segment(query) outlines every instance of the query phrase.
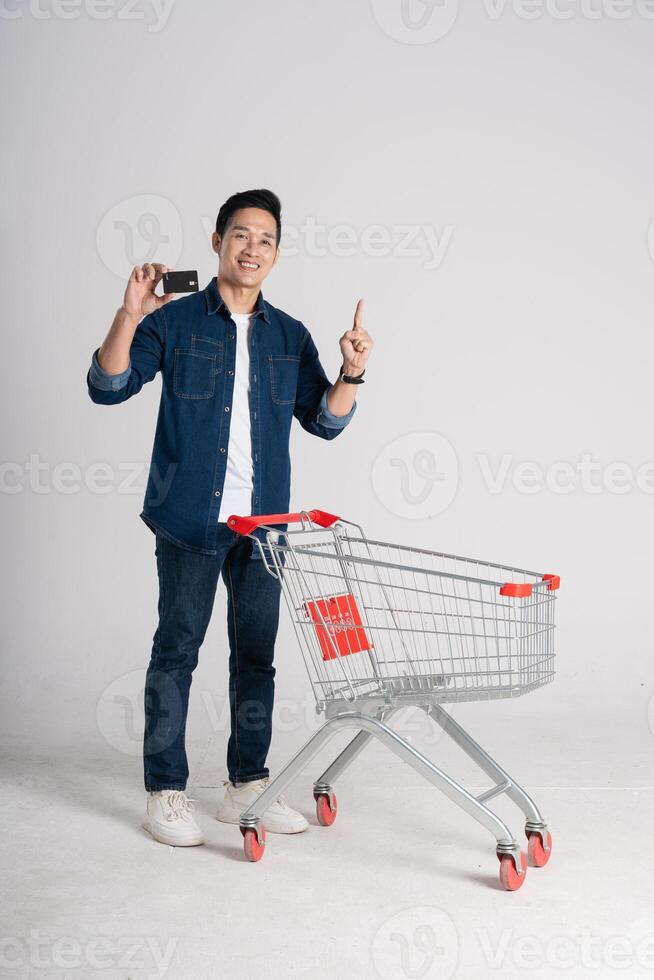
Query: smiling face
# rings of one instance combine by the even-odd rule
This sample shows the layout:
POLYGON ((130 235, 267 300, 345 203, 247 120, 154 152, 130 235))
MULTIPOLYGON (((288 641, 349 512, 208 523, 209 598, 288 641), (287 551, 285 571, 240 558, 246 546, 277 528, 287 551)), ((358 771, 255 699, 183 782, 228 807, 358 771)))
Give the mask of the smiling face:
POLYGON ((258 288, 270 271, 277 259, 279 252, 276 241, 276 222, 272 214, 259 208, 252 207, 236 210, 226 227, 222 239, 215 231, 212 237, 213 250, 219 255, 220 263, 219 275, 221 280, 235 287, 258 288))

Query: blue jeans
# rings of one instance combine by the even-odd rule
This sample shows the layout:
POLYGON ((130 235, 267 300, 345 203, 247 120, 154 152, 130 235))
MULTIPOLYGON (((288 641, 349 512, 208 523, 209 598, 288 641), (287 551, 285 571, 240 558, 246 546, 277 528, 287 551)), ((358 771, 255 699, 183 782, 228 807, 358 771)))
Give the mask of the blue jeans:
POLYGON ((280 584, 266 569, 263 560, 251 557, 252 541, 222 524, 218 524, 217 555, 207 556, 182 548, 157 533, 155 551, 159 581, 158 623, 145 682, 144 782, 146 790, 185 789, 189 773, 185 747, 185 732, 192 675, 212 613, 218 578, 221 573, 228 592, 229 690, 231 729, 227 752, 227 771, 232 782, 248 782, 270 775, 265 763, 271 740, 275 669, 273 663, 279 616, 280 584))

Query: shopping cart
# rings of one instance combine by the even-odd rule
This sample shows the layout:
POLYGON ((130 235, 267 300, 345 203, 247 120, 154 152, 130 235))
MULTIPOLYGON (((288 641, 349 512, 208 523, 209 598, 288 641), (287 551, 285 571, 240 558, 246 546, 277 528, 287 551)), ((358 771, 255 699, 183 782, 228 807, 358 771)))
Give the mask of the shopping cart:
POLYGON ((319 824, 333 825, 338 810, 333 784, 374 736, 494 835, 502 887, 514 891, 524 883, 527 865, 544 866, 551 856, 552 837, 534 801, 443 707, 446 703, 516 697, 548 684, 554 676, 554 606, 560 577, 366 538, 360 525, 316 509, 297 513, 228 517, 230 528, 254 540, 269 573, 279 580, 324 723, 242 814, 240 824, 247 859, 258 862, 265 849, 264 811, 309 763, 329 739, 345 728, 358 730, 356 735, 313 785, 319 824), (407 705, 421 708, 493 781, 492 787, 475 797, 388 726, 393 715, 407 705), (526 816, 527 852, 526 856, 506 825, 486 804, 505 793, 526 816))

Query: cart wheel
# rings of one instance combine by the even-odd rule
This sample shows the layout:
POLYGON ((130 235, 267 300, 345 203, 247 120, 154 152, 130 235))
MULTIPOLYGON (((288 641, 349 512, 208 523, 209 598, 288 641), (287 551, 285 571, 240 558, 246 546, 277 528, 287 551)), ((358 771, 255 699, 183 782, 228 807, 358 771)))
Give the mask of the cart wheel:
POLYGON ((514 891, 518 890, 523 884, 526 877, 527 867, 527 859, 525 854, 521 852, 520 857, 523 874, 519 876, 512 856, 508 854, 504 854, 498 855, 500 862, 500 884, 505 890, 514 891))
POLYGON ((320 794, 316 796, 316 810, 318 822, 323 826, 331 826, 335 821, 337 814, 337 802, 335 794, 332 794, 332 805, 330 805, 330 800, 328 795, 324 794, 320 794))
POLYGON ((542 867, 547 864, 551 856, 552 842, 551 832, 547 831, 547 849, 545 848, 541 834, 537 831, 527 832, 528 842, 528 854, 529 864, 536 867, 542 867))
POLYGON ((252 862, 256 862, 260 860, 264 854, 266 837, 265 828, 262 827, 260 831, 261 835, 261 843, 258 842, 256 831, 251 828, 240 828, 244 839, 244 851, 246 859, 252 862))

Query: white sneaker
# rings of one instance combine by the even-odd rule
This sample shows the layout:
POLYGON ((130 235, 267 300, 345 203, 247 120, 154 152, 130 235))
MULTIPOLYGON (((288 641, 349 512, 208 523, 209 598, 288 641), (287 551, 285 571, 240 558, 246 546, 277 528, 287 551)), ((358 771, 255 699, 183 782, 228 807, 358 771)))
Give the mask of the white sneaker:
MULTIPOLYGON (((230 780, 224 781, 225 793, 216 813, 216 819, 224 823, 240 824, 240 817, 243 811, 248 808, 267 786, 270 781, 269 776, 257 780, 233 785, 230 780)), ((261 819, 267 832, 292 834, 305 831, 310 826, 303 815, 289 806, 281 794, 264 813, 261 819)))
POLYGON ((193 804, 183 791, 169 789, 147 793, 146 818, 142 825, 156 841, 173 846, 192 846, 204 843, 204 837, 191 812, 193 804))

